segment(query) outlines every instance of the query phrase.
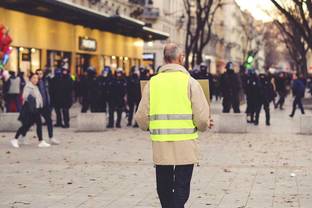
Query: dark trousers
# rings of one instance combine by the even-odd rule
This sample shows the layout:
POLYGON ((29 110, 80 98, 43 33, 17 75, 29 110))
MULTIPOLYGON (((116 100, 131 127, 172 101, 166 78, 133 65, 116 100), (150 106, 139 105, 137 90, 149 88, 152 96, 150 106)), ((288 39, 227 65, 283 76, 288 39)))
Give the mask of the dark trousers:
POLYGON ((98 110, 97 103, 91 103, 87 98, 83 98, 82 101, 82 106, 81 113, 86 113, 90 107, 90 111, 93 112, 99 112, 98 110))
POLYGON ((6 104, 6 111, 9 112, 20 112, 22 105, 20 99, 20 95, 18 94, 9 94, 7 95, 6 104), (14 108, 15 106, 15 110, 13 110, 14 108))
POLYGON ((194 164, 190 165, 180 165, 176 166, 170 165, 167 166, 159 165, 156 166, 156 175, 157 191, 160 201, 162 208, 183 208, 189 197, 190 193, 190 186, 193 170, 194 164))
POLYGON ((293 107, 292 111, 291 116, 294 116, 296 110, 297 104, 300 109, 302 114, 306 113, 304 111, 304 110, 302 102, 302 97, 298 96, 295 96, 295 98, 293 102, 293 107))
POLYGON ((239 97, 237 96, 232 96, 230 97, 224 97, 223 102, 223 113, 229 113, 231 109, 232 107, 234 112, 235 113, 240 113, 240 106, 239 97))
POLYGON ((15 139, 18 139, 20 135, 25 136, 31 127, 34 123, 36 124, 36 128, 37 136, 40 142, 41 141, 43 140, 42 131, 42 127, 41 116, 39 112, 32 115, 34 116, 33 120, 35 122, 33 122, 26 124, 22 124, 22 125, 17 131, 15 137, 15 139))
POLYGON ((129 102, 129 112, 128 121, 128 125, 131 125, 132 123, 134 112, 136 112, 138 108, 139 102, 129 102))
POLYGON ((69 108, 55 108, 56 116, 56 125, 62 126, 64 122, 64 126, 70 127, 69 126, 69 120, 70 122, 69 113, 69 108))
POLYGON ((122 115, 123 107, 122 105, 116 105, 115 103, 111 102, 109 104, 109 122, 108 126, 111 127, 115 126, 114 125, 114 115, 115 111, 117 111, 117 115, 116 126, 120 126, 121 120, 122 115))
POLYGON ((46 123, 48 131, 49 138, 52 138, 53 136, 53 126, 51 116, 51 109, 49 107, 45 107, 41 110, 40 114, 41 112, 41 115, 44 119, 46 123))
POLYGON ((259 123, 259 118, 262 106, 263 106, 265 112, 266 120, 266 124, 270 124, 270 109, 269 107, 270 103, 265 101, 259 101, 259 103, 257 107, 256 117, 255 119, 255 123, 259 123))
POLYGON ((279 96, 279 99, 275 106, 275 108, 281 107, 279 108, 282 109, 285 102, 286 92, 278 92, 279 96))

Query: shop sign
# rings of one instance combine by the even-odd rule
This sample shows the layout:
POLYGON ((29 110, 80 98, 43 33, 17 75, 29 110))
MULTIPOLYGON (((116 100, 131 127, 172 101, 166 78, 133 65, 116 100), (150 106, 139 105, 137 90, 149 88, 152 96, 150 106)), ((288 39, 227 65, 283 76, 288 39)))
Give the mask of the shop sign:
POLYGON ((144 53, 143 55, 143 59, 146 60, 154 60, 155 58, 155 54, 153 53, 144 53))
POLYGON ((97 43, 95 39, 80 37, 79 38, 79 48, 80 50, 89 51, 96 51, 97 49, 97 43))

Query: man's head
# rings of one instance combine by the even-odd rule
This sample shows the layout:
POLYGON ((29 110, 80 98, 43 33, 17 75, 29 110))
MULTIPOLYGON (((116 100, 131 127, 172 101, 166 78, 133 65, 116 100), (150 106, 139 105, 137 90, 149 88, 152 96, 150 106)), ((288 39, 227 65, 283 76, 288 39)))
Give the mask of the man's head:
POLYGON ((164 60, 166 64, 176 64, 183 65, 184 63, 185 56, 183 51, 177 44, 173 43, 169 43, 165 45, 164 52, 164 60))
POLYGON ((37 69, 35 73, 38 75, 39 79, 42 79, 44 74, 43 75, 43 71, 41 69, 37 69))

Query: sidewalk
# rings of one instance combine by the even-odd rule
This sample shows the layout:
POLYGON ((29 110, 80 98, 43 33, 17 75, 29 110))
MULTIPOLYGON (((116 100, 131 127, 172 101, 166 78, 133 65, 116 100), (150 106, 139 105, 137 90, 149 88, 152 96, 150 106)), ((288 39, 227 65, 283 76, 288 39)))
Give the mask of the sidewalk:
MULTIPOLYGON (((147 133, 131 128, 120 129, 99 133, 77 133, 72 129, 67 130, 59 129, 55 130, 56 137, 62 141, 61 145, 46 149, 40 149, 36 147, 36 139, 32 131, 28 136, 31 144, 16 150, 9 145, 9 140, 13 137, 12 133, 0 134, 0 207, 63 208, 160 208, 155 188, 155 175, 152 161, 151 144, 147 133)), ((286 208, 290 207, 310 208, 312 203, 312 137, 294 134, 299 119, 298 114, 292 119, 288 117, 291 101, 287 100, 286 111, 272 110, 272 126, 266 128, 263 113, 259 127, 249 126, 250 134, 223 134, 203 133, 200 137, 200 144, 202 155, 201 166, 194 169, 194 173, 191 196, 186 208, 286 208)), ((219 105, 213 104, 213 112, 218 113, 219 105)))

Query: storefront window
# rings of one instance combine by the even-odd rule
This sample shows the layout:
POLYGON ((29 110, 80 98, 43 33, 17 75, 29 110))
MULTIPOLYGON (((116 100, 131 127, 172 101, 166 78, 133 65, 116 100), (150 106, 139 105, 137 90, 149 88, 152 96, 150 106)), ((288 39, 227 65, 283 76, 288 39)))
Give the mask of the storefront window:
POLYGON ((18 49, 15 47, 11 47, 11 52, 9 58, 8 64, 6 65, 6 69, 12 71, 10 70, 17 72, 18 70, 18 49))
POLYGON ((53 72, 55 68, 64 68, 69 70, 71 65, 71 54, 70 52, 56 51, 52 51, 48 50, 47 55, 47 66, 52 69, 53 72))
POLYGON ((90 65, 91 63, 91 55, 87 54, 77 54, 76 57, 76 75, 80 77, 81 76, 84 74, 84 70, 85 72, 90 65))
POLYGON ((32 48, 32 49, 29 50, 31 54, 30 57, 31 57, 30 68, 33 73, 35 70, 40 68, 40 50, 32 48))
POLYGON ((26 74, 33 72, 37 69, 40 68, 41 62, 40 63, 41 51, 38 49, 32 48, 16 47, 11 48, 13 49, 10 58, 10 67, 12 67, 12 70, 16 70, 14 69, 16 66, 17 71, 20 71, 25 73, 26 74))

